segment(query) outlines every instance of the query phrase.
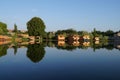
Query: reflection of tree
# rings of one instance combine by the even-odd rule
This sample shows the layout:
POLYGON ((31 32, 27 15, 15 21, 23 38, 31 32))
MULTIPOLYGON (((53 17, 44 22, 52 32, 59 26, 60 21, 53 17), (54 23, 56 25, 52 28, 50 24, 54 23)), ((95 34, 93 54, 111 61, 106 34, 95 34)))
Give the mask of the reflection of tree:
POLYGON ((36 44, 30 44, 29 43, 27 52, 27 56, 32 62, 36 63, 40 61, 40 59, 41 61, 44 56, 45 54, 45 50, 43 46, 44 45, 36 44))
POLYGON ((91 46, 91 49, 92 47, 94 52, 99 49, 103 48, 103 44, 102 43, 96 44, 94 41, 91 46))
POLYGON ((15 46, 13 47, 14 51, 15 56, 17 52, 17 46, 15 46))
POLYGON ((77 47, 76 46, 68 45, 66 47, 58 46, 57 49, 60 49, 70 51, 75 50, 77 47))
POLYGON ((108 50, 113 50, 114 48, 115 47, 111 44, 110 44, 106 46, 103 46, 108 50))
POLYGON ((51 41, 50 40, 47 44, 48 47, 54 47, 55 45, 56 44, 51 41))
POLYGON ((98 45, 96 42, 97 41, 93 41, 92 43, 91 41, 91 48, 93 49, 94 53, 95 51, 100 49, 103 48, 103 43, 101 42, 100 41, 98 45))
POLYGON ((0 57, 4 56, 8 53, 7 52, 8 47, 5 45, 0 45, 0 57))
POLYGON ((79 49, 88 49, 90 47, 86 46, 80 45, 82 46, 78 46, 79 49))
POLYGON ((114 48, 114 44, 108 44, 104 43, 96 44, 93 42, 93 45, 90 47, 93 48, 94 53, 96 49, 99 49, 104 48, 108 50, 113 50, 114 48))

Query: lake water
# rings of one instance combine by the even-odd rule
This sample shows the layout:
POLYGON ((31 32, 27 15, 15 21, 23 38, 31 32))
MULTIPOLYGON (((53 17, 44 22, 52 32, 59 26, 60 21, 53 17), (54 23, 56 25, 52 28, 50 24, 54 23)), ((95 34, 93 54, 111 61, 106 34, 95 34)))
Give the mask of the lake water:
POLYGON ((31 44, 24 46, 17 46, 10 47, 10 45, 0 45, 0 80, 120 80, 120 49, 116 48, 115 46, 111 45, 105 47, 105 45, 103 46, 94 48, 90 46, 84 47, 85 46, 73 47, 74 46, 68 48, 64 46, 52 45, 54 46, 48 46, 52 43, 48 43, 44 44, 31 44))

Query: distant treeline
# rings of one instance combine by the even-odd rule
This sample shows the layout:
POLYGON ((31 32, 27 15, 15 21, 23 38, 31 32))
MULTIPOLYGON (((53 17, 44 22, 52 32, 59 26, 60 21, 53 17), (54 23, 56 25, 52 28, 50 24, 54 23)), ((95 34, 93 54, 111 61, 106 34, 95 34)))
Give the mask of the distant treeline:
MULTIPOLYGON (((81 30, 82 31, 77 31, 73 29, 60 30, 53 32, 47 32, 45 31, 46 27, 45 23, 44 22, 41 18, 37 17, 33 17, 33 18, 29 20, 26 24, 27 25, 27 29, 26 34, 29 34, 29 36, 40 36, 44 38, 48 38, 51 39, 58 35, 59 34, 63 34, 66 38, 68 35, 77 34, 81 36, 88 35, 92 36, 90 37, 96 36, 101 37, 101 38, 105 36, 107 36, 112 37, 115 33, 120 32, 120 30, 119 30, 115 32, 112 30, 103 31, 97 30, 95 27, 92 32, 83 31, 81 30)), ((0 22, 0 34, 3 34, 1 35, 6 34, 7 34, 8 30, 7 28, 7 24, 2 22, 0 22)), ((20 33, 20 29, 19 31, 16 24, 14 24, 14 30, 13 31, 17 33, 20 33)))

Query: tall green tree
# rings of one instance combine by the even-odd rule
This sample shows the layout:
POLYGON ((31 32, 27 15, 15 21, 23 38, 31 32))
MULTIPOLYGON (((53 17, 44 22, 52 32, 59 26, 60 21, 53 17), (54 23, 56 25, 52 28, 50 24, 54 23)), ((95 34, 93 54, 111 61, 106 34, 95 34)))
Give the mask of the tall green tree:
POLYGON ((17 26, 18 25, 14 24, 14 32, 18 33, 16 32, 18 32, 17 26))
POLYGON ((44 36, 45 34, 45 29, 46 27, 42 19, 38 17, 34 17, 29 21, 27 23, 28 34, 31 36, 44 36))
POLYGON ((93 36, 96 36, 97 32, 96 34, 96 28, 94 28, 93 32, 93 36))
POLYGON ((1 22, 0 23, 0 34, 6 34, 8 32, 7 27, 7 25, 5 23, 1 22))

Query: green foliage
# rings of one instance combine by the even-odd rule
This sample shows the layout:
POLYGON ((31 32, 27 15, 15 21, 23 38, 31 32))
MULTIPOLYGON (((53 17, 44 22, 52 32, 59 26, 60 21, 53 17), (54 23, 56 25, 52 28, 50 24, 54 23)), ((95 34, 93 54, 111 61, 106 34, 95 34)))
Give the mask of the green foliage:
POLYGON ((17 46, 16 44, 14 47, 13 45, 14 53, 16 55, 18 47, 17 46))
POLYGON ((53 36, 52 33, 49 33, 48 36, 50 38, 54 37, 53 36))
POLYGON ((96 28, 94 28, 92 33, 94 37, 96 36, 100 36, 97 34, 98 30, 97 32, 96 28))
POLYGON ((0 34, 7 34, 8 30, 7 29, 7 25, 5 23, 1 22, 0 23, 0 34))
POLYGON ((91 32, 94 36, 98 36, 102 35, 103 36, 107 36, 111 37, 115 35, 114 34, 115 32, 111 30, 107 30, 106 32, 100 31, 99 31, 94 28, 93 32, 91 32))
POLYGON ((78 31, 78 34, 82 36, 87 35, 88 35, 90 34, 86 31, 78 31))
POLYGON ((51 39, 55 37, 55 33, 51 32, 48 32, 47 35, 49 39, 51 39))
POLYGON ((94 37, 92 33, 89 33, 91 41, 92 40, 93 40, 94 37))
POLYGON ((113 36, 114 35, 114 31, 110 30, 107 30, 105 33, 106 36, 113 36))
POLYGON ((77 34, 77 31, 73 29, 67 29, 65 30, 58 30, 56 33, 56 35, 60 34, 64 34, 66 36, 74 34, 77 34))
POLYGON ((108 41, 108 36, 104 36, 102 39, 102 40, 107 41, 108 41))
POLYGON ((27 23, 28 34, 31 36, 44 36, 45 33, 45 29, 46 27, 42 19, 38 17, 34 17, 29 21, 27 23))
POLYGON ((55 46, 54 42, 50 41, 49 41, 47 45, 49 47, 54 47, 55 46))
POLYGON ((41 59, 42 61, 42 57, 43 58, 45 54, 45 50, 43 45, 37 44, 30 44, 29 43, 27 52, 27 56, 32 62, 36 63, 40 61, 41 59))
POLYGON ((22 38, 23 43, 24 42, 28 42, 30 40, 27 38, 22 38))
POLYGON ((70 51, 76 50, 77 48, 77 47, 72 45, 68 45, 66 46, 58 46, 55 48, 60 49, 70 51))
POLYGON ((0 57, 4 56, 8 53, 7 52, 8 47, 5 45, 0 45, 0 57))
POLYGON ((17 34, 14 34, 12 37, 12 42, 15 43, 16 43, 15 39, 18 37, 17 34))
POLYGON ((18 33, 17 25, 15 23, 14 26, 14 32, 18 33))

